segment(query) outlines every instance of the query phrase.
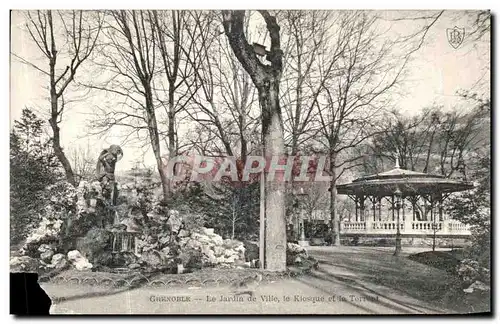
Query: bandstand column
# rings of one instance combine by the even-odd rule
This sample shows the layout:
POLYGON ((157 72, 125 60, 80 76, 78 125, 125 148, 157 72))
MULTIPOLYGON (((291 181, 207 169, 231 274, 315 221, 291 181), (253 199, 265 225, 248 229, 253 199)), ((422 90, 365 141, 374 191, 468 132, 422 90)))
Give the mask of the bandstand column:
MULTIPOLYGON (((408 214, 408 217, 404 216, 404 226, 403 230, 408 233, 409 232, 410 232, 412 228, 411 229, 411 224, 413 220, 414 216, 414 212, 413 215, 413 217, 410 217, 408 214)), ((405 215, 404 212, 404 206, 403 209, 403 215, 405 215)))
POLYGON ((359 199, 357 195, 355 197, 355 221, 358 222, 359 220, 358 215, 358 211, 359 207, 358 209, 359 199))
POLYGON ((395 202, 394 195, 391 196, 392 212, 392 220, 394 223, 395 219, 395 202))
MULTIPOLYGON (((401 227, 401 226, 405 227, 404 224, 406 223, 405 210, 405 196, 402 196, 401 199, 401 217, 399 226, 401 227)), ((401 228, 400 229, 401 231, 401 228)))
POLYGON ((377 199, 376 197, 372 197, 371 201, 372 201, 373 218, 374 223, 376 220, 376 199, 377 199))
POLYGON ((439 221, 442 222, 443 220, 443 198, 442 193, 439 193, 439 221))
POLYGON ((380 195, 378 198, 378 212, 379 218, 378 216, 378 221, 381 221, 382 219, 382 207, 381 209, 382 202, 382 198, 380 195))
POLYGON ((364 206, 364 201, 365 199, 364 195, 361 195, 360 198, 360 221, 365 221, 364 206))
MULTIPOLYGON (((368 209, 367 217, 364 218, 365 225, 366 227, 366 231, 371 231, 372 229, 372 220, 374 219, 375 215, 370 215, 370 213, 368 209)), ((374 211, 373 198, 375 197, 370 197, 369 195, 368 199, 372 202, 372 208, 374 211)))

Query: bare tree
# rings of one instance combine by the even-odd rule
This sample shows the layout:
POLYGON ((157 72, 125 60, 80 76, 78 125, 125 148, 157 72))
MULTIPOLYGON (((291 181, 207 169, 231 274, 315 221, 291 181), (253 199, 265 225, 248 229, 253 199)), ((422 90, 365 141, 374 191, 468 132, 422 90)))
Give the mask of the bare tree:
POLYGON ((377 172, 384 169, 384 161, 389 160, 394 165, 396 154, 401 168, 415 171, 428 172, 431 167, 431 158, 434 153, 434 149, 438 135, 440 126, 440 122, 443 118, 440 105, 426 109, 424 109, 421 114, 413 116, 405 116, 396 110, 384 115, 384 119, 388 121, 379 133, 374 136, 368 145, 373 162, 371 172, 377 172), (381 167, 377 167, 380 163, 381 167))
POLYGON ((465 112, 458 109, 444 115, 444 119, 440 124, 439 138, 438 142, 439 166, 440 173, 446 177, 450 177, 457 171, 461 172, 461 176, 465 176, 466 168, 466 163, 468 158, 475 149, 489 142, 487 138, 489 135, 489 122, 487 118, 489 115, 489 111, 485 110, 481 106, 469 112, 465 112))
MULTIPOLYGON (((260 14, 264 20, 270 37, 271 46, 266 58, 270 63, 270 65, 262 63, 253 48, 248 42, 244 31, 245 11, 223 11, 223 26, 231 47, 237 58, 251 78, 258 91, 259 102, 261 109, 262 135, 266 157, 279 156, 284 155, 284 136, 283 125, 279 100, 279 89, 283 66, 282 59, 283 54, 280 39, 280 28, 275 17, 267 11, 261 9, 260 14)), ((274 182, 267 182, 265 193, 266 227, 265 238, 265 268, 274 271, 283 271, 286 267, 286 232, 285 209, 285 192, 283 184, 274 182)))
POLYGON ((355 11, 357 12, 344 12, 338 23, 339 29, 349 31, 344 34, 340 33, 336 41, 343 45, 331 45, 343 48, 338 59, 333 64, 333 74, 324 82, 320 96, 316 103, 319 121, 319 139, 329 156, 329 173, 331 177, 330 190, 330 202, 332 245, 340 245, 339 223, 336 205, 336 182, 345 170, 360 164, 361 156, 353 156, 347 153, 355 148, 373 135, 377 131, 375 125, 378 117, 386 106, 390 103, 390 95, 401 81, 406 66, 412 54, 422 46, 423 40, 428 30, 435 22, 443 12, 440 12, 429 18, 430 22, 413 34, 392 40, 384 39, 377 16, 372 13, 355 11), (399 55, 402 59, 396 59, 399 55))
POLYGON ((177 154, 179 148, 178 115, 191 100, 188 81, 192 79, 195 67, 187 63, 185 57, 195 49, 184 34, 188 21, 186 12, 172 11, 165 12, 149 11, 121 11, 111 11, 105 34, 106 43, 101 52, 101 60, 95 65, 110 72, 103 82, 87 85, 91 88, 104 91, 113 96, 117 103, 102 109, 99 119, 94 121, 93 126, 97 134, 107 132, 112 128, 117 126, 126 132, 122 133, 123 140, 136 140, 143 145, 149 143, 155 157, 157 167, 161 180, 164 200, 170 195, 170 182, 167 176, 162 151, 163 143, 168 149, 170 158, 177 154))
MULTIPOLYGON (((469 155, 486 143, 485 138, 488 132, 487 123, 488 110, 482 109, 490 104, 481 105, 471 110, 465 110, 458 108, 448 112, 443 112, 439 106, 424 110, 416 116, 406 117, 397 112, 393 112, 387 118, 389 122, 383 131, 375 136, 369 145, 372 156, 383 163, 384 160, 394 161, 396 151, 402 168, 427 173, 427 172, 436 173, 449 177, 464 167, 469 155)), ((384 167, 377 169, 372 169, 372 173, 378 171, 384 167)))
POLYGON ((214 13, 201 13, 194 12, 193 17, 199 26, 205 26, 198 29, 208 31, 197 35, 188 28, 188 33, 197 49, 194 53, 202 54, 188 59, 192 64, 197 66, 195 76, 197 87, 192 88, 193 93, 192 100, 194 104, 187 111, 192 120, 200 124, 208 132, 216 135, 218 140, 222 143, 223 149, 214 153, 238 156, 244 162, 247 156, 249 148, 249 135, 258 128, 258 116, 254 116, 255 89, 249 76, 240 65, 230 48, 226 37, 222 38, 213 27, 214 13), (212 25, 207 25, 207 19, 212 25))
POLYGON ((104 109, 105 116, 100 116, 93 126, 103 132, 107 131, 112 127, 120 126, 128 130, 125 138, 136 135, 146 134, 155 158, 156 164, 161 180, 164 200, 168 195, 169 191, 166 171, 163 166, 161 149, 160 132, 157 119, 157 105, 153 84, 153 80, 160 70, 157 40, 157 26, 153 21, 151 13, 144 11, 121 11, 109 11, 110 18, 106 26, 106 45, 100 53, 104 61, 97 64, 101 68, 105 68, 109 73, 110 77, 100 84, 87 85, 94 89, 105 91, 120 98, 116 109, 104 109))
POLYGON ((96 152, 92 152, 89 142, 86 146, 73 147, 70 149, 69 158, 73 166, 75 177, 78 183, 83 179, 91 180, 95 174, 95 170, 96 152))
POLYGON ((344 49, 340 45, 332 51, 327 47, 331 36, 331 29, 336 18, 334 13, 330 11, 319 11, 315 10, 307 11, 287 10, 280 13, 280 19, 283 23, 284 63, 283 71, 281 104, 284 109, 285 142, 291 155, 296 155, 300 147, 310 139, 315 134, 313 130, 316 102, 326 79, 332 71, 333 64, 344 49), (324 51, 328 51, 328 61, 318 62, 326 57, 324 51), (326 69, 328 73, 321 73, 322 68, 326 69))
POLYGON ((166 78, 167 90, 160 77, 155 83, 162 88, 156 91, 157 98, 165 108, 167 117, 167 145, 170 158, 178 154, 179 145, 176 124, 178 114, 183 111, 192 99, 191 87, 192 88, 197 86, 193 80, 195 74, 199 67, 195 64, 189 64, 188 61, 191 56, 196 57, 200 55, 196 50, 196 44, 200 36, 207 32, 207 24, 200 24, 198 20, 191 19, 192 13, 184 11, 173 10, 169 11, 152 11, 148 13, 156 27, 156 34, 152 36, 157 38, 158 47, 163 67, 162 71, 166 78), (190 34, 185 32, 191 28, 194 28, 193 33, 199 37, 189 38, 190 34), (167 93, 167 99, 162 101, 160 93, 167 93))
POLYGON ((65 108, 64 94, 67 93, 68 87, 75 79, 76 74, 82 63, 88 59, 96 46, 96 42, 100 34, 104 16, 99 11, 85 12, 80 10, 64 11, 47 11, 26 12, 27 23, 26 27, 31 38, 44 57, 48 59, 48 69, 19 57, 21 61, 28 64, 49 77, 50 108, 50 116, 49 121, 52 131, 52 143, 54 152, 64 169, 66 178, 73 185, 77 184, 73 170, 61 144, 61 131, 59 125, 62 119, 65 108))

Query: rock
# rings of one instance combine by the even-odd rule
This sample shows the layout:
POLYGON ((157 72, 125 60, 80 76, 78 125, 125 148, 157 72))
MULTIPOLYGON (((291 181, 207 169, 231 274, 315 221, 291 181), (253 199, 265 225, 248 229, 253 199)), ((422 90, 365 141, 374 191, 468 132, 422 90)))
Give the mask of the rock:
POLYGON ((287 252, 292 253, 297 253, 295 254, 302 253, 307 253, 306 249, 303 247, 297 244, 293 243, 287 243, 287 252))
POLYGON ((9 263, 10 265, 11 272, 38 272, 39 262, 37 259, 29 257, 30 256, 21 256, 19 257, 15 257, 11 258, 9 263))
POLYGON ((65 258, 64 254, 59 253, 52 256, 51 265, 52 266, 56 269, 60 269, 64 268, 67 264, 67 260, 65 258))
POLYGON ((209 255, 211 256, 208 256, 207 261, 207 263, 211 264, 215 264, 214 265, 218 263, 218 259, 213 255, 209 255))
POLYGON ((46 244, 41 244, 38 249, 38 250, 40 253, 44 253, 48 251, 52 251, 53 249, 50 245, 46 244))
POLYGON ((189 236, 189 232, 185 230, 180 230, 177 236, 180 238, 188 237, 189 236))
POLYGON ((210 244, 210 240, 211 241, 209 237, 205 235, 198 233, 193 233, 191 236, 191 240, 192 240, 205 244, 210 244))
POLYGON ((151 251, 147 251, 142 254, 140 260, 144 262, 150 266, 160 266, 162 263, 162 258, 160 254, 156 251, 150 250, 151 251))
POLYGON ((222 246, 223 244, 223 240, 221 236, 218 235, 211 238, 211 240, 217 245, 222 246))
POLYGON ((203 247, 206 249, 201 251, 203 252, 202 253, 209 258, 216 258, 215 252, 207 247, 203 247))
POLYGON ((179 211, 171 209, 168 213, 170 218, 179 218, 180 214, 179 211))
POLYGON ((68 259, 77 270, 82 271, 88 270, 92 269, 92 264, 83 256, 81 254, 78 250, 75 250, 68 252, 68 256, 67 254, 68 259))
POLYGON ((68 260, 72 262, 76 261, 82 258, 84 258, 78 250, 71 250, 73 251, 69 251, 67 255, 68 260))
POLYGON ((190 241, 190 237, 182 237, 181 239, 180 237, 179 244, 181 247, 186 245, 188 241, 189 242, 190 241))
POLYGON ((137 262, 139 258, 132 252, 122 252, 122 254, 124 258, 125 265, 127 265, 128 266, 130 264, 137 263, 137 262))
POLYGON ((165 245, 169 243, 170 241, 170 237, 166 236, 161 236, 158 241, 161 245, 165 245))
POLYGON ((230 256, 224 259, 226 260, 223 262, 228 263, 234 263, 236 261, 237 257, 238 256, 236 256, 232 255, 234 256, 230 256))
POLYGON ((467 288, 463 290, 466 293, 472 293, 476 290, 483 291, 489 291, 490 289, 490 287, 482 282, 480 281, 476 281, 473 283, 467 288))
POLYGON ((206 245, 204 245, 200 242, 196 240, 192 239, 188 241, 187 241, 185 245, 184 244, 184 248, 190 249, 194 249, 201 248, 204 246, 208 246, 206 245))
POLYGON ((141 267, 138 263, 132 263, 128 265, 128 268, 131 269, 137 269, 141 267))
POLYGON ((84 271, 91 270, 93 266, 92 264, 85 259, 80 259, 80 260, 74 263, 75 268, 80 271, 84 271))
POLYGON ((136 219, 130 217, 126 217, 120 224, 127 226, 126 227, 126 231, 129 232, 137 233, 142 231, 142 227, 137 223, 136 219))
POLYGON ((214 229, 212 228, 203 228, 202 230, 205 235, 209 236, 214 234, 214 229))
POLYGON ((225 251, 223 247, 219 246, 214 246, 214 253, 216 256, 220 256, 224 254, 225 254, 226 251, 225 251))
POLYGON ((169 255, 171 251, 170 247, 166 246, 168 247, 164 247, 161 251, 161 252, 164 256, 168 256, 169 255))
POLYGON ((46 262, 50 262, 54 254, 54 251, 50 250, 46 250, 45 252, 41 253, 40 258, 41 260, 46 262))

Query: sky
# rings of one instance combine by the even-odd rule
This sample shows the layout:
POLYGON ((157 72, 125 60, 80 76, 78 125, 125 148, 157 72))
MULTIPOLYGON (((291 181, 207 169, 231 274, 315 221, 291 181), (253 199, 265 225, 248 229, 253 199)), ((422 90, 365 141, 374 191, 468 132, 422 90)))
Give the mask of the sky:
MULTIPOLYGON (((414 114, 435 103, 443 106, 446 111, 461 102, 455 93, 460 90, 474 88, 485 93, 489 93, 489 42, 465 42, 459 49, 454 49, 447 40, 446 29, 456 26, 465 28, 466 33, 471 30, 470 19, 466 19, 459 11, 447 11, 436 23, 429 32, 421 49, 415 54, 412 62, 408 69, 407 80, 402 88, 404 92, 403 97, 398 97, 396 103, 397 109, 407 114, 414 114), (481 84, 477 85, 478 80, 482 80, 481 84)), ((10 106, 10 118, 11 122, 19 117, 23 107, 32 107, 39 113, 46 113, 48 105, 47 77, 32 67, 21 62, 11 55, 10 74, 11 89, 10 106)), ((99 151, 113 143, 118 143, 120 139, 117 133, 112 130, 110 134, 96 138, 85 136, 88 132, 89 108, 93 100, 100 101, 100 97, 82 100, 69 106, 65 112, 61 126, 63 146, 67 152, 69 147, 88 148, 96 157, 99 151)), ((22 27, 25 23, 23 13, 13 10, 11 18, 11 52, 30 61, 48 65, 41 57, 39 50, 33 43, 29 35, 22 27)), ((154 157, 150 149, 144 154, 135 147, 124 147, 125 155, 116 168, 118 172, 128 169, 140 161, 147 165, 154 165, 154 157)))

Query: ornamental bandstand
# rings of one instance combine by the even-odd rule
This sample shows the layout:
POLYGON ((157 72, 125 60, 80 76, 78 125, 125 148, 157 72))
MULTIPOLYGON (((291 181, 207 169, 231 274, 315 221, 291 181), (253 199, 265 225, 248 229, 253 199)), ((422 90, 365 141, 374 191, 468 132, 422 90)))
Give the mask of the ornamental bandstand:
POLYGON ((395 237, 407 244, 415 244, 415 240, 424 239, 438 239, 440 243, 449 239, 467 239, 471 234, 468 226, 456 220, 450 219, 444 210, 443 203, 451 193, 473 189, 473 184, 469 182, 455 179, 451 179, 441 176, 401 169, 396 161, 396 167, 389 171, 359 178, 349 183, 336 186, 338 194, 348 195, 355 203, 355 219, 341 221, 341 237, 374 238, 395 237))

